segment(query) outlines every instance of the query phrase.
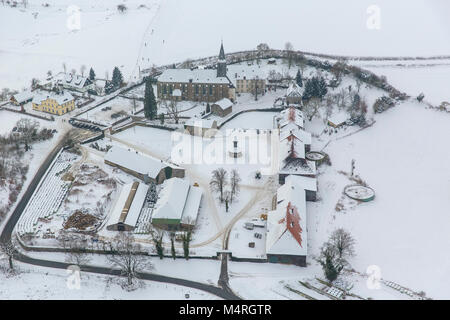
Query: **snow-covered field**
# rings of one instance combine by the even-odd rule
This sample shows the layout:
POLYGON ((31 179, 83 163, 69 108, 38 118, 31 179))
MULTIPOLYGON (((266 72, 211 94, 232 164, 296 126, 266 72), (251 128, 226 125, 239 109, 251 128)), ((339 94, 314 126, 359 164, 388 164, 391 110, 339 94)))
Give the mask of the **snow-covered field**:
POLYGON ((376 117, 378 122, 372 127, 349 137, 331 142, 325 150, 330 155, 333 166, 328 168, 318 177, 320 202, 308 204, 308 239, 312 256, 318 253, 320 247, 334 229, 341 227, 349 230, 357 241, 356 248, 357 256, 351 261, 354 268, 364 273, 369 265, 376 265, 380 267, 383 278, 394 281, 412 289, 425 291, 428 296, 436 298, 448 298, 449 283, 447 273, 450 267, 450 259, 446 253, 449 245, 450 219, 448 214, 450 206, 450 176, 448 138, 450 134, 450 115, 426 108, 413 102, 406 102, 376 117), (352 159, 356 160, 356 171, 376 192, 375 201, 351 206, 347 210, 336 212, 335 207, 342 194, 343 188, 351 182, 336 171, 343 170, 349 173, 352 159))
POLYGON ((450 53, 449 33, 450 26, 445 14, 450 10, 448 1, 442 0, 420 1, 399 1, 379 0, 376 4, 380 10, 380 29, 368 29, 367 20, 375 14, 367 9, 374 3, 369 0, 347 0, 343 11, 342 3, 330 0, 308 1, 281 0, 275 4, 270 0, 246 1, 232 0, 219 7, 206 0, 187 1, 169 0, 129 0, 125 2, 128 9, 125 14, 119 14, 116 8, 118 3, 105 0, 51 0, 49 8, 43 8, 41 0, 30 0, 28 9, 0 7, 0 87, 20 88, 28 86, 32 77, 44 77, 48 70, 61 71, 63 62, 67 64, 67 68, 79 70, 81 65, 93 66, 99 76, 104 77, 107 70, 111 76, 113 66, 121 67, 127 79, 137 74, 138 66, 147 67, 154 63, 158 65, 199 57, 217 54, 221 38, 223 38, 227 52, 246 50, 264 41, 274 48, 283 48, 287 41, 293 42, 294 48, 307 51, 335 54, 378 56, 395 55, 399 56, 442 55, 450 53), (81 10, 80 30, 70 30, 66 27, 69 16, 66 10, 70 5, 77 5, 81 10), (146 8, 137 8, 144 3, 146 8))
POLYGON ((21 274, 10 277, 5 277, 3 273, 0 273, 1 290, 0 291, 0 299, 9 300, 19 299, 20 300, 80 300, 89 299, 114 300, 118 299, 125 300, 131 299, 136 300, 185 300, 185 294, 189 294, 189 299, 214 300, 219 298, 215 296, 202 291, 175 285, 150 281, 146 281, 143 287, 130 292, 122 289, 117 277, 110 277, 82 272, 80 275, 80 284, 79 289, 74 286, 69 277, 74 275, 65 270, 37 267, 24 264, 17 264, 21 270, 21 274))

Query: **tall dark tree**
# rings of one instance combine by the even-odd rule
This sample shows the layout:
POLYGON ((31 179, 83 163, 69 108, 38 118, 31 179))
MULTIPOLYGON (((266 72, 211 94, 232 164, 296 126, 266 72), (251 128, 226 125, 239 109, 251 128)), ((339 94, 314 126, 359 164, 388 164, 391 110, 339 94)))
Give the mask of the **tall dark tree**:
POLYGON ((299 69, 296 75, 296 82, 299 87, 303 87, 303 82, 302 75, 300 71, 300 69, 299 69))
POLYGON ((93 81, 94 80, 95 80, 96 75, 92 67, 91 66, 89 73, 89 79, 93 81))
POLYGON ((112 83, 113 84, 115 88, 120 88, 123 84, 123 77, 121 72, 118 67, 113 68, 112 83))
POLYGON ((307 80, 305 83, 305 90, 303 95, 303 99, 308 100, 312 98, 317 98, 322 99, 327 93, 328 92, 326 83, 323 77, 311 77, 313 78, 307 80))
POLYGON ((151 120, 154 120, 157 116, 157 106, 156 99, 154 93, 152 84, 150 80, 148 79, 145 84, 144 106, 144 113, 145 117, 151 120))

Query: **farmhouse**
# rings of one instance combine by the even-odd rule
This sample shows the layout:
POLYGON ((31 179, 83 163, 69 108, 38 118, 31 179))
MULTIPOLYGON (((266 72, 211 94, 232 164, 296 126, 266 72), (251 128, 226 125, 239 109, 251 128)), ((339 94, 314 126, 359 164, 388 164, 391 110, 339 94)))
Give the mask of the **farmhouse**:
POLYGON ((220 117, 224 117, 232 112, 232 108, 233 104, 229 99, 225 98, 211 105, 211 113, 220 117))
POLYGON ((224 98, 227 98, 234 101, 235 97, 235 88, 233 84, 227 76, 227 70, 225 54, 222 43, 220 50, 219 58, 216 70, 212 69, 167 69, 159 77, 157 83, 157 94, 159 99, 166 100, 172 100, 176 101, 183 100, 209 102, 216 102, 224 98))
POLYGON ((57 115, 61 115, 71 111, 75 109, 75 100, 73 96, 68 92, 60 89, 48 91, 42 91, 35 94, 32 100, 32 108, 38 111, 45 112, 57 115))
POLYGON ((285 184, 278 189, 275 198, 275 209, 269 212, 267 218, 266 251, 268 261, 274 263, 287 263, 305 267, 307 254, 306 195, 305 191, 297 180, 288 177, 285 184))
POLYGON ((316 166, 314 162, 309 160, 305 159, 305 146, 303 142, 298 139, 294 138, 292 139, 287 139, 280 141, 279 150, 279 183, 284 184, 287 176, 292 175, 296 175, 310 177, 315 177, 316 173, 316 166))
POLYGON ((256 91, 259 94, 264 94, 266 89, 266 82, 264 73, 261 71, 260 66, 251 66, 251 67, 239 65, 231 65, 227 67, 228 75, 234 86, 237 94, 244 93, 248 93, 255 94, 256 91))
POLYGON ((66 89, 83 93, 87 92, 89 89, 93 89, 94 88, 94 84, 93 83, 88 77, 84 77, 80 75, 77 75, 70 73, 59 72, 55 77, 56 83, 61 85, 66 89))
POLYGON ((124 185, 117 199, 109 219, 107 227, 107 230, 114 231, 133 231, 135 228, 139 218, 142 209, 144 205, 149 186, 138 182, 134 182, 129 184, 124 185))
POLYGON ((140 179, 146 183, 153 182, 159 184, 163 183, 167 179, 174 177, 178 177, 183 178, 185 174, 185 170, 177 166, 152 157, 141 154, 136 151, 115 146, 113 146, 107 153, 104 160, 106 164, 116 167, 127 173, 132 175, 140 179))
POLYGON ((160 228, 167 230, 171 230, 190 229, 194 227, 196 223, 202 195, 202 190, 198 187, 190 186, 187 181, 177 178, 173 178, 165 181, 161 190, 152 215, 152 224, 160 228))
POLYGON ((184 124, 184 128, 188 131, 190 135, 197 136, 213 136, 218 128, 216 120, 204 120, 206 119, 201 120, 196 118, 191 118, 184 124))
POLYGON ((32 101, 33 97, 33 92, 32 94, 31 90, 26 90, 22 92, 14 95, 10 98, 11 103, 12 103, 17 106, 23 105, 27 103, 32 101))

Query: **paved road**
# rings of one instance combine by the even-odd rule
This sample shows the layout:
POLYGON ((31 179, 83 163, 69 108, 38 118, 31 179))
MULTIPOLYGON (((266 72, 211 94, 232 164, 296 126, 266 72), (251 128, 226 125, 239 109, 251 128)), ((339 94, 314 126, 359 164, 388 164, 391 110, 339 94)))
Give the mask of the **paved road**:
MULTIPOLYGON (((15 226, 32 195, 51 164, 60 150, 64 145, 64 139, 60 139, 60 141, 49 154, 40 167, 29 185, 23 196, 20 200, 12 214, 6 223, 0 237, 0 242, 4 243, 10 241, 15 226)), ((188 280, 147 273, 139 273, 141 279, 167 283, 188 287, 204 291, 224 299, 231 300, 239 300, 240 298, 232 293, 231 291, 210 285, 205 284, 188 280)), ((17 251, 14 258, 18 261, 38 266, 62 269, 66 269, 70 264, 66 263, 32 258, 24 255, 17 251)), ((106 275, 120 275, 120 271, 104 267, 82 266, 81 269, 82 271, 106 275)))

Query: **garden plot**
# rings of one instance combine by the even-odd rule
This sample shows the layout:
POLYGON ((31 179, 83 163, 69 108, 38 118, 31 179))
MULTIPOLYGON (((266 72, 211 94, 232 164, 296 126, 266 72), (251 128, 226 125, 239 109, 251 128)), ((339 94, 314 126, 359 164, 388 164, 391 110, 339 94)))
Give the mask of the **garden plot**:
POLYGON ((16 229, 19 235, 27 235, 50 237, 54 237, 54 231, 50 230, 49 226, 54 218, 60 207, 72 183, 68 180, 64 180, 64 175, 70 167, 73 161, 77 160, 79 156, 66 152, 62 152, 54 162, 44 178, 28 203, 17 224, 16 229))
POLYGON ((87 215, 95 217, 95 222, 87 226, 85 225, 80 226, 74 225, 74 230, 80 230, 85 231, 88 229, 93 230, 100 225, 109 211, 114 198, 117 185, 116 180, 112 178, 105 172, 95 165, 85 163, 80 166, 80 171, 74 176, 70 175, 69 179, 73 181, 70 189, 57 215, 65 218, 64 228, 71 229, 67 223, 67 219, 76 214, 87 215))

